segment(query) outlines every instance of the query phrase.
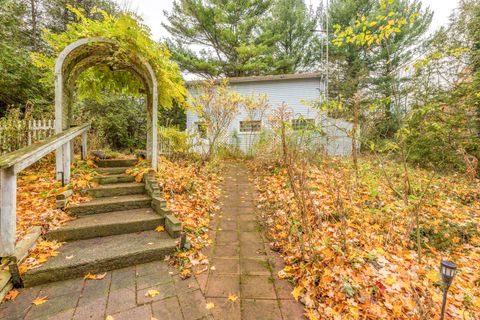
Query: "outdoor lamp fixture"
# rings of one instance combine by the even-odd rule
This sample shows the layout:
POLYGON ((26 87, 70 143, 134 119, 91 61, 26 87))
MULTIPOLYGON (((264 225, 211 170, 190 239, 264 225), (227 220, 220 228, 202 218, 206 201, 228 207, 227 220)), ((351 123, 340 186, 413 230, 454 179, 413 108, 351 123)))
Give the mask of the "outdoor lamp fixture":
POLYGON ((457 267, 456 266, 453 262, 443 260, 441 263, 440 268, 440 272, 442 276, 443 288, 443 298, 441 315, 440 319, 443 320, 445 311, 447 296, 448 291, 451 284, 455 275, 457 267))

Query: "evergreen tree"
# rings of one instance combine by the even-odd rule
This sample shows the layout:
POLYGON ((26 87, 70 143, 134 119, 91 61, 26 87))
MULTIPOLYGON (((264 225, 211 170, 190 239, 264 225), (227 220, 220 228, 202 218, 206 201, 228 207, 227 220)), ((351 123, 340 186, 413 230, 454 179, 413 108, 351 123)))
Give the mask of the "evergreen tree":
POLYGON ((321 50, 319 40, 315 32, 318 19, 318 15, 306 6, 304 0, 276 0, 273 5, 271 12, 272 18, 267 20, 264 30, 263 36, 272 42, 274 63, 273 70, 274 73, 290 73, 311 70, 319 63, 321 50))
POLYGON ((174 39, 168 43, 174 53, 173 57, 179 64, 183 70, 206 77, 219 76, 235 77, 262 74, 269 70, 272 62, 271 51, 268 45, 270 41, 261 35, 260 25, 264 24, 271 4, 270 0, 179 0, 174 2, 172 14, 166 13, 169 23, 164 25, 174 39), (194 51, 199 48, 199 52, 194 51))

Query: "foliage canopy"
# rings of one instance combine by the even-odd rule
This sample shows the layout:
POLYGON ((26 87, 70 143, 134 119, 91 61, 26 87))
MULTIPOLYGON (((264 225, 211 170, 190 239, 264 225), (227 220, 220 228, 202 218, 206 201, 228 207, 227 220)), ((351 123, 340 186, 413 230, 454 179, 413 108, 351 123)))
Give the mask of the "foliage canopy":
POLYGON ((69 44, 83 38, 89 38, 98 37, 112 40, 117 47, 115 54, 111 57, 107 64, 99 67, 94 67, 84 72, 78 81, 79 97, 90 97, 99 98, 103 89, 135 94, 141 93, 142 88, 140 83, 133 74, 123 72, 124 70, 115 68, 118 64, 124 66, 141 57, 150 63, 156 75, 158 83, 159 104, 164 107, 171 107, 173 101, 183 102, 186 92, 177 64, 170 60, 171 54, 167 47, 152 40, 149 29, 127 13, 122 13, 117 16, 113 16, 104 11, 98 11, 104 18, 97 20, 93 20, 86 17, 84 11, 68 6, 69 10, 76 14, 78 22, 68 25, 65 32, 57 34, 44 29, 44 39, 52 49, 55 54, 33 53, 34 63, 45 71, 43 81, 53 84, 53 73, 56 57, 69 44))

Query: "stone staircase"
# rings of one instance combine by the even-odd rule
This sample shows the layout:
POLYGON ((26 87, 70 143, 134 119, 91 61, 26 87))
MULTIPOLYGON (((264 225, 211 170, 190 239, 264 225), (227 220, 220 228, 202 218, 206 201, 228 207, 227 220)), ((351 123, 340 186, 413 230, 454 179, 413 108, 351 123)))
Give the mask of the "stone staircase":
POLYGON ((102 175, 95 178, 100 186, 84 191, 93 198, 91 201, 71 206, 67 209, 70 214, 78 218, 68 222, 58 229, 49 231, 45 236, 47 240, 67 241, 60 249, 57 256, 49 258, 47 262, 37 268, 27 271, 23 278, 24 286, 28 287, 61 280, 83 276, 88 273, 97 273, 162 259, 175 251, 177 242, 175 238, 179 236, 181 228, 180 222, 170 214, 159 195, 159 191, 153 178, 147 175, 142 183, 135 182, 133 176, 125 174, 126 169, 136 164, 136 160, 113 159, 115 160, 99 160, 97 172, 102 175), (154 230, 160 225, 164 225, 167 231, 158 232, 154 230))

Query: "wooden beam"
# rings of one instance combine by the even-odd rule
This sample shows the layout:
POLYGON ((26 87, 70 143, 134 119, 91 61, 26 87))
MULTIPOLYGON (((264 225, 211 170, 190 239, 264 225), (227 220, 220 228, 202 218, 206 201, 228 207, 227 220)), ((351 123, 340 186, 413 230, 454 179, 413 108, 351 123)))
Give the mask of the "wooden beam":
POLYGON ((14 167, 14 172, 17 173, 34 163, 46 155, 67 143, 84 132, 90 129, 90 124, 86 124, 81 126, 71 128, 48 138, 41 142, 39 142, 0 157, 0 169, 11 167, 14 167))
POLYGON ((8 256, 14 254, 16 235, 16 190, 17 186, 16 179, 16 174, 13 167, 0 169, 0 257, 8 256))
POLYGON ((81 147, 82 145, 81 155, 81 159, 86 161, 88 153, 87 150, 87 134, 86 130, 83 134, 82 132, 82 142, 81 147))

